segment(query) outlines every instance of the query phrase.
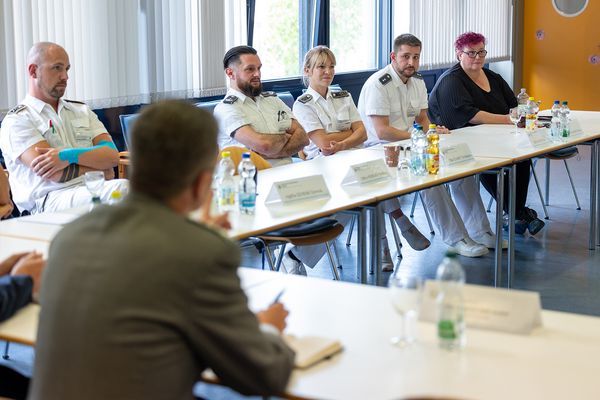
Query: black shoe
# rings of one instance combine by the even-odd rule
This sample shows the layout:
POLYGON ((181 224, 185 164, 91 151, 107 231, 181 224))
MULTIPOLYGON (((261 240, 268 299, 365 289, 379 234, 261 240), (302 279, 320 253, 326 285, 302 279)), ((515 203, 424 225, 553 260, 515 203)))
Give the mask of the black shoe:
MULTIPOLYGON (((523 220, 515 220, 515 233, 518 234, 522 235, 527 231, 528 227, 528 222, 527 222, 523 220)), ((508 232, 508 220, 503 221, 503 230, 507 232, 508 232)), ((536 232, 543 227, 543 225, 541 226, 536 232)))
POLYGON ((534 235, 540 231, 545 225, 545 223, 536 217, 535 219, 528 223, 527 226, 527 230, 528 228, 530 235, 534 235))

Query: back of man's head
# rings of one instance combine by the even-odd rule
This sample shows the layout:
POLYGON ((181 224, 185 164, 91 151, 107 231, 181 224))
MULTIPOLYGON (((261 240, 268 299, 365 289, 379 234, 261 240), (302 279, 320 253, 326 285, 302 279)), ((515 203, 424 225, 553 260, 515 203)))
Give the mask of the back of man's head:
POLYGON ((245 54, 251 54, 256 55, 257 51, 253 47, 244 45, 240 45, 232 48, 227 51, 223 59, 223 65, 225 70, 235 64, 239 63, 241 56, 245 54))
POLYGON ((170 100, 157 103, 145 108, 135 121, 131 135, 131 153, 132 169, 130 179, 131 188, 135 192, 142 193, 163 201, 179 194, 192 185, 201 172, 213 170, 218 150, 217 141, 217 124, 211 114, 187 102, 170 100))

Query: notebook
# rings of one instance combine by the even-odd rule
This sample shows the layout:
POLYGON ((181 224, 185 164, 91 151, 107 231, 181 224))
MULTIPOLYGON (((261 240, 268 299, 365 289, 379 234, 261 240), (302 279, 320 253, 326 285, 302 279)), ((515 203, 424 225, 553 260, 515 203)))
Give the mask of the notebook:
POLYGON ((292 335, 284 335, 284 340, 288 346, 294 350, 296 354, 295 363, 295 367, 300 368, 307 368, 322 360, 327 358, 343 350, 341 342, 335 339, 315 336, 306 336, 300 337, 292 335))

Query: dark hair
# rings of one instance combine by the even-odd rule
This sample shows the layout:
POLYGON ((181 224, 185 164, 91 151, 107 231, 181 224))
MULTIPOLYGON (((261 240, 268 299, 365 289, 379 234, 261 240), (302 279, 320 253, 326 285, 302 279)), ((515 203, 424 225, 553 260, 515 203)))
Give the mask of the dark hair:
POLYGON ((217 123, 211 114, 184 101, 167 100, 145 107, 134 123, 132 133, 131 162, 132 162, 130 182, 133 191, 145 194, 162 201, 177 195, 193 183, 201 171, 213 171, 218 150, 217 141, 217 123))
POLYGON ((405 34, 402 34, 395 38, 393 46, 393 53, 397 53, 402 45, 407 45, 411 47, 418 47, 422 48, 422 42, 415 36, 406 32, 405 34))
POLYGON ((252 54, 256 55, 257 51, 251 46, 242 45, 238 46, 232 48, 227 51, 223 59, 223 63, 224 69, 228 68, 232 63, 238 63, 242 54, 252 54))
POLYGON ((486 44, 486 39, 483 34, 472 32, 467 32, 458 36, 454 44, 455 46, 455 50, 458 52, 462 51, 465 46, 473 45, 480 43, 486 44))

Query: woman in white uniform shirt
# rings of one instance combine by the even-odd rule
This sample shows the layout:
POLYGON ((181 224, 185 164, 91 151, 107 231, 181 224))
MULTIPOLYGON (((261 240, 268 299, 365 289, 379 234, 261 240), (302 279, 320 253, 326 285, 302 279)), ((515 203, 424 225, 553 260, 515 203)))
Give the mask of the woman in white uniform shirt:
MULTIPOLYGON (((334 78, 336 61, 333 52, 325 46, 318 46, 306 52, 302 77, 308 90, 294 102, 293 114, 308 134, 311 143, 304 149, 307 160, 319 156, 328 156, 337 152, 354 148, 360 148, 367 137, 366 131, 357 109, 349 92, 345 91, 330 92, 329 88, 334 78)), ((424 237, 403 213, 397 199, 391 199, 383 203, 384 211, 392 215, 409 245, 416 250, 423 250, 430 246, 430 241, 424 237)), ((393 266, 385 233, 385 225, 382 220, 384 235, 382 239, 382 266, 384 271, 391 271, 393 266)))

